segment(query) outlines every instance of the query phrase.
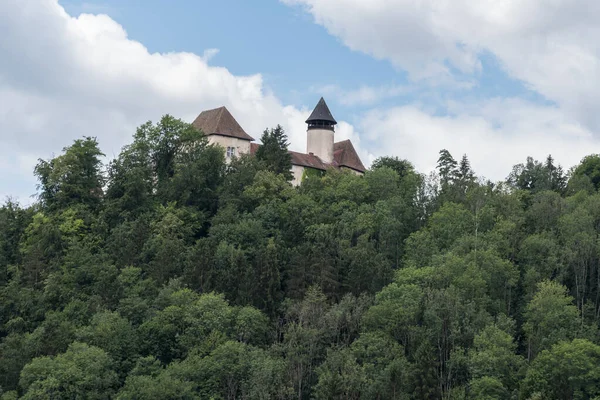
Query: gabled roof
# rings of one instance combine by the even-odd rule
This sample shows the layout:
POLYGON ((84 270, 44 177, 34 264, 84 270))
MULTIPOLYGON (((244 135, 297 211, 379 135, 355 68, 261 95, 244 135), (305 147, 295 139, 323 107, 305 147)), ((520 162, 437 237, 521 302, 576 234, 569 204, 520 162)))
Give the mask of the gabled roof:
POLYGON ((337 166, 350 168, 357 171, 364 173, 366 169, 362 163, 350 140, 346 140, 334 143, 334 162, 337 166))
MULTIPOLYGON (((366 170, 354 148, 350 140, 345 140, 334 144, 334 160, 332 164, 325 163, 318 157, 313 154, 309 154, 292 151, 288 151, 291 156, 291 161, 292 165, 297 165, 321 170, 325 170, 330 167, 345 167, 364 173, 366 170)), ((251 143, 250 153, 254 155, 260 146, 258 143, 251 143)))
MULTIPOLYGON (((321 170, 326 170, 330 165, 322 162, 318 157, 313 154, 309 154, 301 153, 293 151, 288 151, 291 157, 291 164, 300 166, 313 168, 321 170)), ((257 143, 251 143, 250 152, 253 156, 261 145, 257 143)))
POLYGON ((337 124, 337 121, 333 117, 323 97, 321 97, 318 103, 313 111, 309 117, 305 122, 308 123, 314 121, 326 121, 334 123, 332 124, 337 124))
POLYGON ((228 136, 244 140, 253 141, 254 139, 246 133, 227 109, 225 106, 201 112, 192 124, 196 128, 204 132, 206 136, 215 135, 228 136))
POLYGON ((321 170, 325 170, 332 165, 328 164, 321 161, 321 159, 313 154, 308 154, 291 151, 288 151, 291 156, 291 161, 292 165, 297 165, 321 170))

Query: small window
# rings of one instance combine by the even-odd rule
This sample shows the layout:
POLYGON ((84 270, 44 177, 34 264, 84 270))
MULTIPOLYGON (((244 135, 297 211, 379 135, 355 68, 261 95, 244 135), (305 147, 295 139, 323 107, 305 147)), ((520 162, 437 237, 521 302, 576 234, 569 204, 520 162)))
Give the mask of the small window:
POLYGON ((235 147, 227 147, 227 152, 226 154, 227 158, 233 158, 231 157, 235 156, 235 147))

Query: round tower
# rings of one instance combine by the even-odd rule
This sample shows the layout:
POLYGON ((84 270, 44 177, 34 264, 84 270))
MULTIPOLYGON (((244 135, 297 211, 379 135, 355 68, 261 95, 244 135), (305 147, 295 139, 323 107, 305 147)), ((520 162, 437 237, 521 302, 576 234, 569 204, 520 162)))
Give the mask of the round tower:
POLYGON ((306 122, 308 124, 307 137, 307 153, 317 155, 324 163, 332 163, 333 159, 334 143, 334 126, 337 124, 322 96, 318 103, 306 122))

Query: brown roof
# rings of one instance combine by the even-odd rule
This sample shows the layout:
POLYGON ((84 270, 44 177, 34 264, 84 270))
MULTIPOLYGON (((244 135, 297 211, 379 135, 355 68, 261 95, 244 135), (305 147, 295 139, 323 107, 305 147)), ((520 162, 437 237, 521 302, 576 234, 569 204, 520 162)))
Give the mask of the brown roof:
POLYGON ((325 163, 321 161, 321 159, 313 154, 308 154, 291 151, 289 152, 291 156, 291 161, 292 165, 298 165, 311 168, 322 170, 326 170, 330 165, 325 163))
MULTIPOLYGON (((329 167, 346 167, 364 173, 366 170, 354 148, 350 140, 345 140, 334 144, 334 160, 332 164, 325 163, 318 157, 313 154, 309 154, 290 151, 292 165, 297 165, 321 170, 325 170, 329 167)), ((250 153, 254 155, 260 146, 258 143, 251 143, 250 153)))
MULTIPOLYGON (((291 151, 287 151, 291 156, 291 161, 292 165, 297 165, 323 170, 327 170, 325 169, 331 165, 322 162, 318 157, 312 154, 308 154, 291 151)), ((252 154, 256 154, 257 150, 261 145, 257 143, 251 143, 250 152, 252 154)))
POLYGON ((350 140, 345 140, 335 143, 334 144, 334 162, 340 167, 346 167, 364 173, 366 169, 362 163, 350 140))
POLYGON ((227 109, 225 106, 201 112, 191 125, 202 131, 208 136, 213 135, 219 135, 233 137, 244 140, 254 141, 254 139, 246 133, 227 109))

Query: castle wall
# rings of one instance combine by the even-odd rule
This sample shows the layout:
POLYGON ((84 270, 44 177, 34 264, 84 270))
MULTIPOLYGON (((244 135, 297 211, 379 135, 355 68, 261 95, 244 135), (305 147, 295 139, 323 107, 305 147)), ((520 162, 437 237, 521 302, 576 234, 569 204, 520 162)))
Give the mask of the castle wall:
POLYGON ((226 158, 228 163, 231 157, 227 157, 227 148, 232 146, 235 150, 235 156, 239 156, 242 154, 246 154, 250 153, 250 141, 227 136, 215 135, 210 135, 207 137, 209 144, 217 144, 224 148, 226 152, 226 158))
POLYGON ((323 129, 309 129, 307 132, 307 153, 312 153, 320 158, 324 163, 333 163, 334 138, 334 131, 323 129))
POLYGON ((304 171, 305 167, 297 165, 292 165, 292 167, 291 171, 293 175, 293 178, 291 182, 293 186, 298 186, 301 184, 304 171))

